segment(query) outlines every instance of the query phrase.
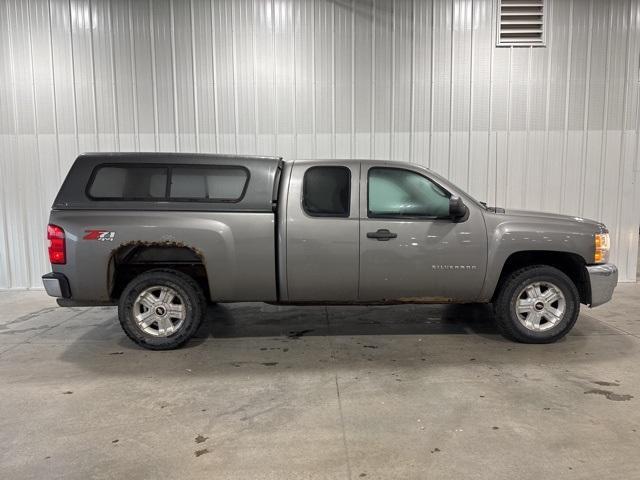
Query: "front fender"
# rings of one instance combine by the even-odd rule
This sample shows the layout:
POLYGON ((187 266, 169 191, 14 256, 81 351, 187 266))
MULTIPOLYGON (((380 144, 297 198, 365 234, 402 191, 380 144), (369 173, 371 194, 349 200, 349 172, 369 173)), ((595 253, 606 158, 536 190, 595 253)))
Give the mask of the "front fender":
POLYGON ((536 217, 520 218, 516 215, 485 213, 488 236, 488 268, 481 294, 481 301, 490 301, 500 278, 504 265, 511 255, 521 252, 543 252, 568 253, 580 256, 586 264, 592 263, 594 254, 594 239, 596 230, 591 222, 552 220, 545 218, 536 219, 536 217))

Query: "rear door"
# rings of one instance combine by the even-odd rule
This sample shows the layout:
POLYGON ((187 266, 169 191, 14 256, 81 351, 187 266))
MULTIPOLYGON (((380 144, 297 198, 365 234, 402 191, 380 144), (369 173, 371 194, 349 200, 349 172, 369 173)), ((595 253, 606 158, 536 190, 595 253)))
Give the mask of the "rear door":
POLYGON ((331 302, 356 301, 358 293, 359 269, 359 200, 360 166, 359 162, 325 162, 319 163, 297 162, 292 166, 287 203, 286 261, 288 301, 296 302, 311 301, 331 302))
POLYGON ((486 229, 482 214, 476 205, 467 205, 469 210, 466 218, 455 220, 449 218, 449 199, 452 194, 429 176, 428 171, 407 166, 396 167, 388 164, 372 165, 366 163, 361 166, 361 183, 360 281, 359 301, 397 301, 422 302, 473 301, 479 294, 484 280, 487 257, 486 229))

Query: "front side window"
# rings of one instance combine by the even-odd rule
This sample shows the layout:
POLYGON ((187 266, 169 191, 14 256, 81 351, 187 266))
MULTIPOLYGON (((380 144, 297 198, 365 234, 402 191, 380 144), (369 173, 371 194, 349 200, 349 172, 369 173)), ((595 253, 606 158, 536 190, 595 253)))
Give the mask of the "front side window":
POLYGON ((412 171, 395 168, 370 168, 368 176, 368 217, 417 217, 444 218, 449 216, 449 200, 450 194, 424 176, 412 171))
POLYGON ((311 216, 342 217, 348 217, 350 213, 350 190, 351 176, 350 171, 347 167, 333 166, 319 166, 309 168, 305 173, 303 181, 303 199, 302 203, 305 212, 311 216))
POLYGON ((240 167, 173 167, 171 173, 171 183, 169 196, 171 200, 195 200, 229 202, 239 201, 243 196, 248 179, 248 171, 240 167))
POLYGON ((165 198, 167 178, 167 169, 163 167, 125 166, 102 166, 97 169, 92 182, 88 191, 89 196, 95 199, 112 200, 150 200, 165 198))

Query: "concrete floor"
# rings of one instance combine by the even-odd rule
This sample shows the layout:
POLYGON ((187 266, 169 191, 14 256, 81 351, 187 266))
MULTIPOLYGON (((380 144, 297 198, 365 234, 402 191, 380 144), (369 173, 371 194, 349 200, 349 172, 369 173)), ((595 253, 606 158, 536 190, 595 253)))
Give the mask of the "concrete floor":
POLYGON ((0 292, 0 478, 212 478, 235 479, 265 478, 470 479, 529 479, 640 478, 640 284, 621 284, 612 303, 594 310, 585 309, 571 335, 555 345, 530 346, 511 343, 498 336, 490 322, 491 310, 484 306, 330 307, 286 308, 255 304, 213 306, 198 338, 182 350, 150 353, 133 345, 120 330, 114 308, 60 309, 42 292, 0 292))

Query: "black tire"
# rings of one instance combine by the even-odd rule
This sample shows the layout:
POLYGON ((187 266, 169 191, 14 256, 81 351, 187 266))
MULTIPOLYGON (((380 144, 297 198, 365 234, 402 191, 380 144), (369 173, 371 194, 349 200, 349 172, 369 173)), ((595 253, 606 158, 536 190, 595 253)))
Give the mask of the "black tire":
POLYGON ((543 265, 535 265, 520 269, 512 273, 502 282, 494 302, 495 321, 500 332, 507 338, 518 342, 534 344, 552 343, 564 337, 573 327, 578 317, 580 306, 580 298, 579 293, 574 283, 566 274, 554 267, 543 265), (521 291, 528 285, 535 282, 549 282, 559 289, 564 296, 565 304, 564 314, 558 323, 543 331, 535 331, 528 328, 520 321, 515 308, 521 291))
POLYGON ((167 269, 156 269, 145 272, 136 277, 126 286, 119 300, 118 313, 120 323, 127 336, 137 344, 147 349, 154 350, 166 350, 175 349, 186 343, 197 331, 202 321, 206 311, 206 301, 202 290, 196 281, 191 277, 178 271, 167 269), (140 294, 146 290, 156 286, 169 288, 178 294, 178 302, 184 306, 185 315, 182 323, 176 331, 167 336, 155 336, 144 331, 138 326, 134 314, 134 308, 136 300, 140 294))

